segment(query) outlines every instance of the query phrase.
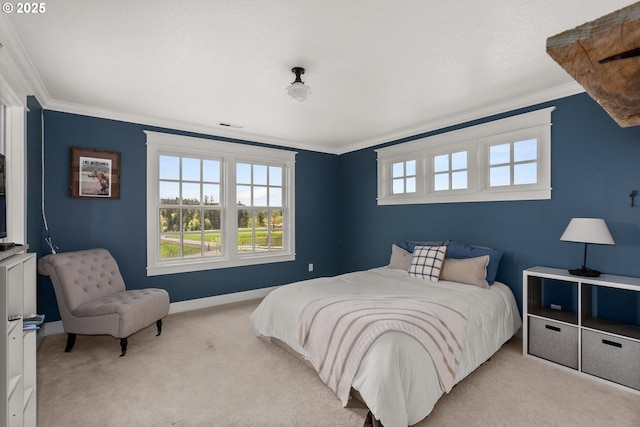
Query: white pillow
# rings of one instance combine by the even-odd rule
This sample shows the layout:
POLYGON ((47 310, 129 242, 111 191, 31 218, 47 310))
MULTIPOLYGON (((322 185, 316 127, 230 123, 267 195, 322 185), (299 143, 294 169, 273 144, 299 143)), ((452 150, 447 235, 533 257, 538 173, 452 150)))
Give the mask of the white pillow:
POLYGON ((486 272, 490 257, 487 255, 464 259, 459 259, 445 258, 441 271, 440 279, 478 286, 482 288, 488 289, 489 285, 486 279, 486 272))
POLYGON ((413 277, 429 279, 430 281, 438 282, 447 247, 445 246, 416 246, 414 250, 411 264, 408 271, 409 275, 413 277))
POLYGON ((390 260, 388 267, 390 268, 403 270, 404 271, 408 271, 412 261, 413 255, 412 253, 405 250, 394 244, 392 244, 392 250, 390 260))

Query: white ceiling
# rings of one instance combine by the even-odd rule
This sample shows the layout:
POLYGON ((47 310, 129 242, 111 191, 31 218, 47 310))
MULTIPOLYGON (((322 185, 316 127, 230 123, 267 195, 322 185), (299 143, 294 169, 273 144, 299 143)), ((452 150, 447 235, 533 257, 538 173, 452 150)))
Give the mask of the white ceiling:
POLYGON ((259 141, 338 154, 499 112, 579 92, 581 88, 545 52, 547 38, 634 3, 626 0, 265 0, 91 0, 47 1, 44 14, 5 14, 0 23, 11 23, 2 43, 20 60, 38 98, 45 108, 259 141), (296 77, 290 71, 295 65, 307 68, 302 80, 313 89, 310 98, 301 104, 290 100, 283 89, 296 77), (238 129, 219 126, 219 122, 244 126, 238 129))

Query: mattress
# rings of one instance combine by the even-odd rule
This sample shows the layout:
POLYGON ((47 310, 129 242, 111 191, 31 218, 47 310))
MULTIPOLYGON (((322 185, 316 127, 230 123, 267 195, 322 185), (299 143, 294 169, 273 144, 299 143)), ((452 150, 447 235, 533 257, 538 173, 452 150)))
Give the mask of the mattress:
MULTIPOLYGON (((250 323, 256 335, 280 340, 305 358, 305 351, 296 340, 298 317, 304 306, 314 299, 329 295, 416 295, 462 302, 469 306, 465 343, 460 362, 457 368, 455 382, 459 382, 494 354, 507 341, 521 328, 521 320, 515 299, 509 287, 497 281, 488 289, 450 281, 433 282, 408 276, 407 272, 386 267, 378 268, 331 277, 318 278, 285 285, 273 291, 263 300, 250 317, 250 323)), ((415 338, 401 332, 386 332, 373 342, 363 358, 352 382, 352 388, 357 391, 374 416, 386 427, 404 427, 415 424, 427 416, 443 394, 434 365, 427 351, 415 338)))

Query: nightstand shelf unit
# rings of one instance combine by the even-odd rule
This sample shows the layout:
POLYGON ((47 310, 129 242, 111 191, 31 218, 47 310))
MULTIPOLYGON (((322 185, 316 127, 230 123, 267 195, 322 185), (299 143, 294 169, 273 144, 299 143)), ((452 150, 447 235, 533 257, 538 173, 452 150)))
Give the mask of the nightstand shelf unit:
POLYGON ((636 393, 640 395, 640 278, 604 274, 597 278, 575 276, 562 269, 543 267, 534 267, 523 271, 523 355, 545 360, 636 393), (621 320, 611 315, 621 300, 625 302, 625 309, 634 311, 621 320))
POLYGON ((6 330, 5 340, 0 340, 0 361, 0 376, 5 384, 0 390, 0 425, 11 427, 35 427, 37 423, 36 370, 36 331, 23 329, 23 318, 36 313, 36 256, 32 253, 22 253, 28 248, 24 245, 0 253, 0 318, 5 318, 6 330))

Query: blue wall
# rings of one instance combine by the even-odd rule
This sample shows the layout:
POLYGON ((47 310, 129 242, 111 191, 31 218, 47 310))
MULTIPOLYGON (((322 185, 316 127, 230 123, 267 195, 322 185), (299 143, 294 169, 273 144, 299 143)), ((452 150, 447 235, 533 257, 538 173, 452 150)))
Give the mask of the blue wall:
MULTIPOLYGON (((552 198, 547 200, 384 206, 376 206, 376 147, 340 156, 342 223, 341 234, 341 271, 353 271, 388 264, 391 243, 395 240, 453 240, 493 247, 506 251, 496 278, 512 287, 520 306, 522 301, 522 270, 537 265, 564 268, 576 268, 582 264, 583 248, 580 244, 560 241, 561 234, 572 217, 600 217, 605 219, 615 241, 615 246, 589 245, 589 267, 611 274, 640 276, 640 198, 636 199, 636 207, 631 208, 629 195, 634 188, 640 191, 640 127, 620 128, 597 103, 584 93, 531 107, 446 129, 451 130, 545 107, 556 106, 552 114, 552 198)), ((395 142, 388 145, 438 133, 442 130, 395 142)), ((633 306, 640 309, 640 298, 636 298, 633 306)))
MULTIPOLYGON (((212 296, 273 286, 314 277, 339 274, 337 252, 333 250, 338 239, 338 217, 334 211, 337 201, 336 190, 339 186, 337 156, 307 151, 298 151, 296 158, 296 261, 289 262, 151 277, 146 277, 146 137, 142 130, 154 130, 207 138, 211 137, 110 120, 45 110, 44 118, 45 140, 45 209, 49 227, 54 242, 63 252, 103 246, 112 252, 118 263, 128 288, 160 287, 168 290, 172 302, 212 296), (121 198, 117 200, 70 198, 69 193, 69 175, 70 147, 83 147, 121 152, 121 198), (314 273, 308 273, 308 263, 314 263, 314 273)), ((40 309, 49 321, 58 320, 59 316, 51 283, 48 278, 41 278, 40 289, 42 303, 40 309)), ((36 177, 41 162, 39 158, 29 160, 29 181, 36 177)), ((40 237, 38 246, 32 249, 40 254, 47 253, 40 237)), ((29 140, 30 151, 35 143, 29 140)), ((31 204, 30 210, 39 209, 31 204)))
MULTIPOLYGON (((162 287, 169 291, 173 302, 272 286, 309 278, 381 266, 388 263, 391 243, 397 239, 444 240, 449 239, 499 248, 505 252, 497 278, 511 287, 520 305, 522 300, 521 270, 536 265, 575 269, 582 264, 582 246, 558 240, 572 216, 601 217, 605 219, 616 242, 615 246, 590 245, 588 266, 612 274, 640 276, 640 200, 631 208, 629 194, 634 188, 640 191, 640 127, 621 128, 586 93, 386 144, 393 144, 549 106, 557 106, 552 115, 552 196, 551 200, 388 206, 376 206, 377 179, 375 147, 337 156, 300 150, 296 162, 296 240, 297 258, 295 262, 151 277, 146 277, 146 179, 144 129, 207 137, 128 123, 49 111, 45 111, 45 170, 46 212, 54 242, 64 251, 103 246, 113 251, 129 288, 162 287), (73 146, 121 151, 121 200, 90 200, 69 198, 69 149, 73 146), (316 270, 309 274, 307 267, 312 261, 316 270)), ((57 307, 49 279, 43 279, 40 286, 41 309, 49 321, 58 319, 57 307)), ((29 158, 29 183, 39 182, 40 158, 29 158)), ((41 237, 28 240, 34 251, 45 253, 41 237)), ((634 301, 624 301, 625 309, 639 311, 640 293, 634 301)), ((39 139, 28 137, 29 153, 39 152, 39 139)), ((618 303, 613 298, 600 311, 617 311, 618 303)), ((39 200, 29 197, 30 218, 34 209, 39 213, 39 200)), ((36 235, 34 221, 29 220, 29 236, 36 235)))

